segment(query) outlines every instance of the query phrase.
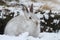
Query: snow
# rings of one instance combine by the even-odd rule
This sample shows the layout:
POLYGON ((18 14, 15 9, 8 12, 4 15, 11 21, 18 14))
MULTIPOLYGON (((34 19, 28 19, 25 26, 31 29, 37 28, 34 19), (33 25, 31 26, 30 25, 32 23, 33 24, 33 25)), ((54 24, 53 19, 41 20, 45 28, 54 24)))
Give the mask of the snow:
POLYGON ((43 37, 41 40, 59 40, 60 39, 58 35, 60 34, 56 33, 42 33, 43 37))
POLYGON ((44 14, 45 18, 45 19, 49 19, 49 15, 48 14, 44 14))
POLYGON ((10 1, 8 5, 13 5, 17 3, 16 1, 12 1, 11 3, 10 1))
POLYGON ((4 35, 0 35, 0 40, 60 40, 60 32, 58 33, 48 33, 46 32, 40 33, 39 37, 36 38, 28 35, 30 34, 27 32, 23 33, 21 35, 17 36, 12 36, 4 35))
POLYGON ((59 22, 60 21, 56 19, 52 22, 58 24, 59 22))
POLYGON ((54 15, 53 14, 49 15, 54 18, 54 15))

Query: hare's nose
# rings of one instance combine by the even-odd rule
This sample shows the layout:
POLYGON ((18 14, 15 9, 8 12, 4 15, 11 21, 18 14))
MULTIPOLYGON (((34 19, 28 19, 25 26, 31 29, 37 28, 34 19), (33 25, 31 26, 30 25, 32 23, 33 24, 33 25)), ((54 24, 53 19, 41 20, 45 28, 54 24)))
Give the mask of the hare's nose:
POLYGON ((32 19, 30 16, 29 19, 32 19))

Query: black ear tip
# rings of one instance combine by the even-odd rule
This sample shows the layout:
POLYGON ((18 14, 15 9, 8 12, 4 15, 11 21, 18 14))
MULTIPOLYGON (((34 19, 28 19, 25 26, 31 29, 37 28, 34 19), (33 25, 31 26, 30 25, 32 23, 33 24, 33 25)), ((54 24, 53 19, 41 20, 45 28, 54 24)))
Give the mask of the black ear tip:
POLYGON ((33 12, 33 4, 31 4, 30 11, 31 12, 33 12))

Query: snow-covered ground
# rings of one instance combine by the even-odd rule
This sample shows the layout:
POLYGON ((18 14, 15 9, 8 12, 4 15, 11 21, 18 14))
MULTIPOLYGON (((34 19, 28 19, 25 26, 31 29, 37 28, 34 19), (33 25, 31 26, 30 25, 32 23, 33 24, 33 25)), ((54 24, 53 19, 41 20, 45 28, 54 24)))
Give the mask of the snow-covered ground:
POLYGON ((30 34, 27 32, 24 33, 20 34, 22 35, 16 36, 12 36, 4 35, 0 35, 0 40, 60 40, 60 33, 45 33, 47 32, 40 33, 39 37, 36 38, 28 35, 30 34))
MULTIPOLYGON (((39 37, 38 38, 32 37, 32 36, 28 36, 29 34, 28 32, 23 33, 21 35, 17 36, 0 35, 0 40, 60 40, 60 32, 57 33, 47 33, 47 32, 40 33, 39 37)), ((57 12, 57 11, 60 12, 60 4, 58 2, 60 2, 60 1, 57 1, 55 4, 52 0, 47 2, 40 1, 40 2, 32 2, 28 0, 26 1, 26 0, 24 1, 24 0, 20 0, 20 2, 19 3, 26 5, 28 7, 33 3, 34 6, 34 10, 38 9, 45 10, 45 9, 52 9, 53 11, 57 12), (44 6, 47 6, 48 8, 45 8, 44 6), (40 8, 40 6, 43 6, 40 8), (51 1, 52 1, 52 2, 51 1)), ((18 10, 20 13, 23 13, 20 7, 4 7, 12 11, 11 12, 15 12, 15 14, 17 13, 18 10)), ((44 16, 42 15, 41 14, 39 15, 39 13, 37 14, 37 17, 40 17, 40 18, 44 16)), ((0 10, 3 9, 4 6, 0 6, 0 10)), ((10 4, 9 4, 10 5, 10 4, 13 4, 14 5, 14 3, 16 3, 16 2, 10 2, 10 4)), ((21 14, 22 15, 22 14, 21 14)), ((46 14, 45 14, 46 15, 46 14)), ((47 16, 48 17, 48 16, 47 16)), ((48 19, 48 18, 47 18, 48 19)))

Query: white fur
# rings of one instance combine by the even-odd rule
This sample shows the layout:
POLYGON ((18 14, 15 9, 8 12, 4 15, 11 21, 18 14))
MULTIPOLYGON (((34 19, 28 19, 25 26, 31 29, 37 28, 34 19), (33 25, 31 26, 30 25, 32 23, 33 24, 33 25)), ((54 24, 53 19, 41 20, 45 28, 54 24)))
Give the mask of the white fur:
POLYGON ((6 26, 5 31, 4 31, 4 34, 6 34, 6 35, 14 35, 14 36, 18 36, 20 34, 25 32, 29 32, 29 34, 31 36, 37 37, 39 34, 40 33, 40 22, 38 22, 38 20, 34 19, 33 15, 32 17, 33 19, 28 19, 29 16, 27 14, 27 13, 25 13, 25 16, 20 15, 10 20, 6 26), (25 16, 27 16, 25 17, 25 16), (27 18, 26 18, 27 17, 27 18), (37 24, 36 24, 37 23, 37 24))

